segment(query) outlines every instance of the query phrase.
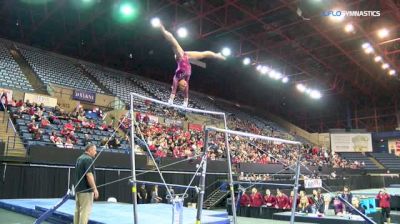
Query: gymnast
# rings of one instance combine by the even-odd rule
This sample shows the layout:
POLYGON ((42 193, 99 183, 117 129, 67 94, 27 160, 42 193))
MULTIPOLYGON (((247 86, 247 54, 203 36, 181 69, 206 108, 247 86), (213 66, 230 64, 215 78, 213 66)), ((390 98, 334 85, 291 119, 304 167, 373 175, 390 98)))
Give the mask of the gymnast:
POLYGON ((178 85, 180 90, 184 92, 184 101, 183 106, 187 107, 188 103, 189 89, 189 82, 191 74, 191 70, 190 59, 195 59, 199 60, 205 58, 213 58, 223 60, 227 59, 220 53, 216 53, 211 51, 205 51, 201 52, 195 51, 184 51, 175 38, 170 32, 166 30, 164 26, 161 24, 158 26, 161 31, 164 37, 172 46, 175 55, 175 59, 177 63, 177 68, 175 74, 173 78, 172 89, 170 97, 168 101, 169 104, 173 104, 174 99, 177 91, 178 85))

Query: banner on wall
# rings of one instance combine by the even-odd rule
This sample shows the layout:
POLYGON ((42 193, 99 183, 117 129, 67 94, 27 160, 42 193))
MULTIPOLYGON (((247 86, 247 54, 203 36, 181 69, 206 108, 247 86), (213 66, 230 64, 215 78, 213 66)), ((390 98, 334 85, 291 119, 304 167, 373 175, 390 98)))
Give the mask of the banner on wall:
POLYGON ((96 99, 96 93, 82 90, 76 90, 76 88, 73 92, 72 98, 75 100, 83 101, 91 103, 95 103, 96 99))
POLYGON ((55 98, 43 95, 36 94, 30 93, 25 93, 24 98, 25 103, 28 99, 31 103, 35 103, 39 104, 39 105, 43 103, 45 107, 55 107, 57 104, 57 98, 55 98))
POLYGON ((331 142, 331 147, 333 152, 371 152, 373 151, 371 134, 369 133, 341 133, 335 134, 337 133, 333 134, 330 134, 331 142))
POLYGON ((190 130, 199 131, 199 132, 203 131, 203 125, 199 124, 197 124, 189 123, 188 125, 188 129, 190 130))
POLYGON ((169 126, 172 126, 183 127, 183 121, 170 119, 169 118, 165 118, 165 124, 169 126))
POLYGON ((321 188, 322 186, 322 180, 320 179, 305 179, 304 182, 304 186, 306 189, 313 188, 321 188))
POLYGON ((7 101, 7 104, 11 104, 12 102, 13 91, 8 89, 0 88, 0 97, 3 96, 3 93, 6 93, 8 103, 7 101))

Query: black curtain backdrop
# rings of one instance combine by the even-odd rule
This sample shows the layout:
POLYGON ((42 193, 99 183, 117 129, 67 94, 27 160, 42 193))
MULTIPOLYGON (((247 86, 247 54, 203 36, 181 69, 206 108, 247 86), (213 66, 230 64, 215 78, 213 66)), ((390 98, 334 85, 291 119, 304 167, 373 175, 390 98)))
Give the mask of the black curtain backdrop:
MULTIPOLYGON (((1 175, 6 168, 4 177, 2 176, 0 184, 0 198, 61 198, 68 191, 68 176, 72 185, 75 182, 74 167, 65 167, 61 168, 49 167, 25 166, 19 165, 2 164, 0 168, 1 175)), ((122 181, 99 188, 100 200, 106 200, 110 197, 115 197, 120 202, 131 202, 131 189, 128 179, 122 181)), ((120 179, 131 176, 131 171, 127 170, 112 170, 96 169, 96 182, 98 186, 107 183, 120 179)), ((183 185, 188 185, 193 175, 184 173, 162 173, 167 183, 183 185)), ((142 180, 156 182, 162 182, 158 173, 152 172, 141 175, 139 170, 137 179, 142 180)), ((226 179, 228 175, 220 174, 208 174, 206 177, 206 184, 208 185, 218 180, 226 179)), ((196 202, 197 198, 197 193, 193 190, 189 190, 189 196, 185 202, 196 202)), ((159 193, 164 199, 166 194, 165 188, 159 185, 159 193)), ((219 184, 215 184, 207 189, 206 193, 209 193, 219 187, 219 184)), ((199 186, 199 176, 195 176, 192 186, 199 186)), ((175 193, 183 193, 184 189, 175 188, 175 193)), ((153 186, 147 185, 146 188, 149 194, 153 186)))

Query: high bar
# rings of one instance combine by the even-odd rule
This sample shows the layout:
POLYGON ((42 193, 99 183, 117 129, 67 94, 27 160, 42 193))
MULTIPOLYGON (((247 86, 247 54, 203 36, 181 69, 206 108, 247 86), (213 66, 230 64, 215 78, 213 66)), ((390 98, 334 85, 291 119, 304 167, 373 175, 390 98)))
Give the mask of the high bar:
POLYGON ((204 110, 194 108, 184 107, 180 105, 170 104, 166 102, 165 102, 155 99, 138 94, 134 92, 131 92, 130 94, 137 97, 142 98, 146 100, 152 101, 166 106, 173 107, 188 111, 201 113, 217 115, 221 115, 224 116, 225 114, 224 112, 220 112, 204 110))
POLYGON ((220 132, 224 132, 229 134, 238 135, 242 136, 256 138, 271 141, 277 141, 290 144, 300 145, 302 144, 301 142, 288 140, 272 137, 265 136, 248 133, 230 130, 228 129, 222 129, 210 126, 206 126, 205 129, 206 130, 210 130, 220 132))

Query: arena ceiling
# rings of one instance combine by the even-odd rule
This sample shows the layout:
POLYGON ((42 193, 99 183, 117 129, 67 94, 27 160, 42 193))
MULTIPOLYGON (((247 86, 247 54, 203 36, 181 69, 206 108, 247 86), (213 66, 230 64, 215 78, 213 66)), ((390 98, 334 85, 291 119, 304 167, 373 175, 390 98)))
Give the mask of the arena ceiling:
POLYGON ((149 20, 155 16, 160 17, 167 28, 173 31, 182 26, 189 28, 190 37, 181 42, 186 50, 220 50, 223 45, 231 47, 235 56, 225 62, 207 61, 207 69, 194 68, 191 84, 192 89, 275 113, 310 131, 325 131, 330 128, 366 128, 370 130, 392 130, 398 126, 399 80, 397 75, 391 77, 371 55, 379 55, 398 73, 400 69, 399 57, 400 49, 399 33, 400 15, 400 2, 393 0, 357 0, 339 1, 317 0, 165 0, 161 1, 151 0, 132 1, 138 8, 138 17, 127 24, 116 20, 113 10, 122 1, 92 0, 12 0, 0 2, 0 33, 1 37, 70 56, 167 82, 171 80, 175 65, 170 48, 158 32, 149 25, 149 20), (340 23, 334 23, 321 14, 336 7, 345 10, 380 11, 380 17, 353 17, 340 23), (255 66, 245 67, 240 64, 244 56, 250 57, 254 65, 261 64, 271 66, 289 76, 290 84, 279 83, 256 71, 255 66), (313 100, 294 88, 299 83, 321 90, 323 97, 319 100, 313 100), (376 38, 376 30, 384 26, 391 31, 387 39, 376 38), (368 56, 361 46, 365 42, 369 42, 375 51, 368 56), (352 22, 355 32, 346 33, 343 29, 347 22, 352 22))

